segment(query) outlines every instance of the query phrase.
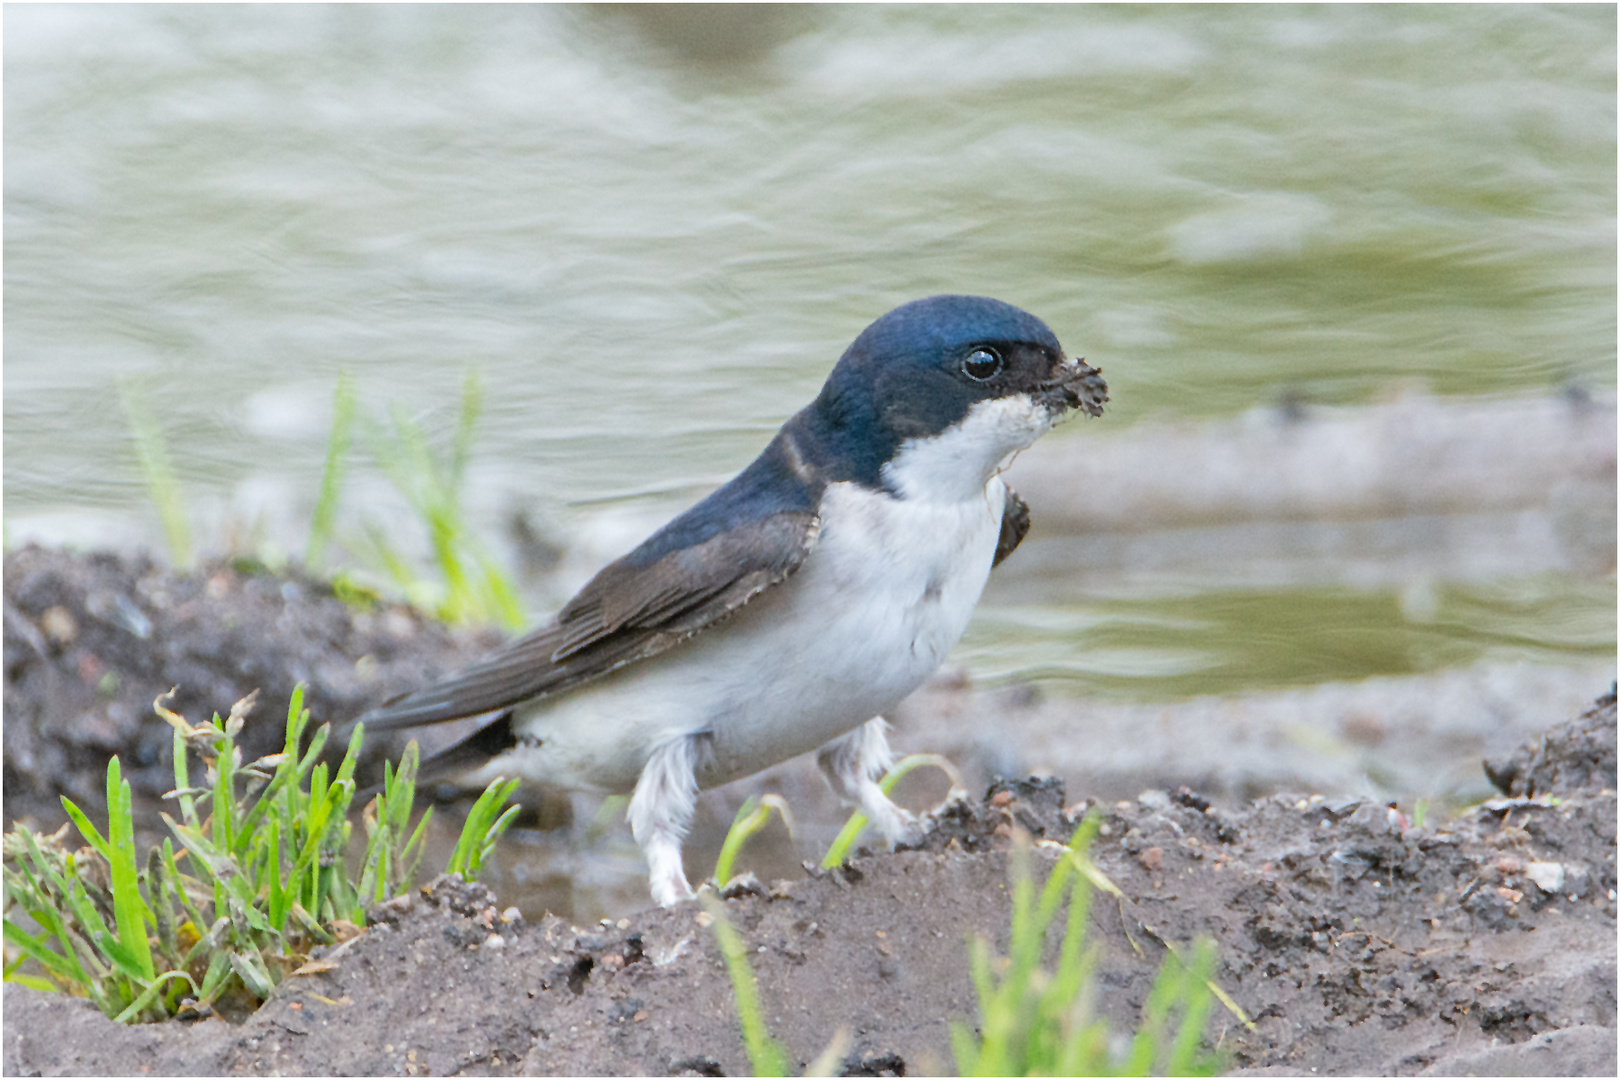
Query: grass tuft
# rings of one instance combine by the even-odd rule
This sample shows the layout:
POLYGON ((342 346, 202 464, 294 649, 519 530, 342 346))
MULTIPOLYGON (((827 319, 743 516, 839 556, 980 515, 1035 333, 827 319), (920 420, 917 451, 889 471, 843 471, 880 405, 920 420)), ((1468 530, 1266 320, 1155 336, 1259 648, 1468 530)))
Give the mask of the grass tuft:
POLYGON ((501 809, 520 784, 518 779, 507 780, 498 778, 489 785, 471 808, 447 867, 447 873, 459 873, 468 881, 476 879, 501 835, 511 823, 521 808, 517 804, 501 809))
MULTIPOLYGON (((333 417, 322 475, 304 554, 304 567, 316 578, 327 572, 327 555, 335 537, 340 498, 356 427, 364 433, 379 466, 427 529, 438 580, 432 580, 399 553, 392 535, 393 524, 368 523, 356 537, 343 538, 342 545, 371 565, 370 572, 392 580, 411 603, 450 623, 492 623, 514 631, 526 621, 512 579, 473 535, 461 506, 465 475, 483 399, 478 377, 469 371, 464 383, 456 425, 447 453, 436 454, 424 429, 397 409, 392 414, 392 431, 362 415, 353 382, 347 374, 340 376, 333 398, 333 417)), ((119 399, 130 430, 141 475, 164 528, 172 563, 181 568, 193 566, 194 550, 182 496, 159 419, 136 382, 120 382, 119 399)), ((378 599, 375 591, 341 571, 332 580, 336 595, 357 607, 368 608, 378 599)), ((285 558, 262 550, 252 558, 262 565, 280 567, 285 558)))
POLYGON ((512 584, 468 529, 461 505, 461 493, 474 430, 482 405, 482 390, 476 374, 469 372, 464 383, 460 413, 448 455, 442 461, 434 454, 422 428, 395 409, 392 434, 373 428, 371 440, 374 455, 391 481, 428 528, 434 559, 444 582, 434 587, 416 576, 378 527, 367 530, 373 554, 415 604, 435 610, 441 619, 454 623, 485 620, 513 630, 523 626, 524 614, 512 584))
MULTIPOLYGON (((132 791, 115 756, 107 768, 108 827, 105 835, 71 799, 61 801, 86 846, 72 851, 67 827, 46 838, 17 823, 4 839, 5 980, 88 997, 107 1015, 123 1023, 205 1014, 226 1001, 255 1008, 282 980, 309 962, 311 949, 354 935, 364 923, 367 906, 406 891, 420 861, 429 810, 409 828, 420 752, 411 742, 397 769, 386 768, 383 791, 362 810, 366 840, 355 881, 346 862, 352 828, 348 813, 356 788, 353 777, 363 730, 357 725, 335 772, 319 759, 331 730, 322 724, 303 745, 309 720, 300 684, 289 702, 284 750, 246 763, 237 742, 254 696, 239 701, 225 718, 194 726, 158 700, 153 707, 173 728, 175 787, 168 795, 179 815, 162 814, 172 835, 140 865, 134 842, 132 791), (192 758, 200 759, 203 775, 193 784, 192 758)), ((483 795, 463 831, 453 868, 471 880, 518 807, 502 808, 516 784, 496 780, 483 795)))
POLYGON ((1122 1055, 1114 1050, 1105 1021, 1096 1015, 1095 948, 1086 947, 1087 920, 1094 882, 1100 876, 1086 855, 1099 822, 1090 817, 1078 829, 1037 895, 1030 873, 1028 843, 1015 845, 1011 860, 1012 917, 1008 956, 996 959, 983 937, 969 943, 970 970, 979 1001, 980 1020, 976 1031, 958 1022, 951 1026, 951 1042, 959 1073, 966 1076, 1096 1075, 1214 1075, 1220 1068, 1220 1058, 1202 1049, 1203 1033, 1213 999, 1214 943, 1203 939, 1196 945, 1191 965, 1184 964, 1175 950, 1168 951, 1144 1009, 1143 1021, 1122 1055), (1068 904, 1065 932, 1054 971, 1040 966, 1048 931, 1066 899, 1068 904))
MULTIPOLYGON (((1086 944, 1087 922, 1094 887, 1116 894, 1118 889, 1090 862, 1087 854, 1099 822, 1093 816, 1082 823, 1038 892, 1031 876, 1029 841, 1016 842, 1011 855, 1011 930, 1007 957, 996 957, 982 936, 969 941, 967 962, 979 1002, 979 1025, 952 1022, 950 1036, 958 1073, 965 1076, 1216 1075, 1224 1063, 1218 1054, 1204 1049, 1203 1036, 1214 1001, 1219 1000, 1241 1020, 1248 1020, 1214 983, 1215 945, 1206 938, 1196 943, 1190 963, 1171 945, 1143 1010, 1143 1020, 1128 1042, 1116 1043, 1095 1008, 1099 992, 1095 979, 1098 950, 1086 944), (1050 930, 1066 903, 1065 930, 1053 971, 1042 966, 1050 930)), ((732 984, 739 1024, 755 1076, 786 1076, 787 1056, 766 1027, 746 948, 725 916, 725 905, 706 889, 699 893, 706 914, 699 917, 714 933, 732 984)), ((810 1075, 830 1074, 840 1063, 847 1032, 841 1032, 812 1066, 810 1075)), ((746 806, 727 838, 742 831, 740 825, 763 812, 746 806)))

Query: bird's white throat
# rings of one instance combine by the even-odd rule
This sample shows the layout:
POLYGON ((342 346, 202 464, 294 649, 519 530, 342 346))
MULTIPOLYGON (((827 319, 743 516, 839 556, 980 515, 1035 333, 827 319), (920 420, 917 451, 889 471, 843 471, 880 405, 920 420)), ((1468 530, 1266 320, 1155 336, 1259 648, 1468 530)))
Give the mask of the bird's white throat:
POLYGON ((1054 423, 1050 409, 1024 393, 975 403, 963 419, 938 435, 907 440, 883 469, 885 482, 905 499, 929 502, 960 502, 982 494, 990 477, 1003 468, 1011 456, 1028 447, 1054 423))

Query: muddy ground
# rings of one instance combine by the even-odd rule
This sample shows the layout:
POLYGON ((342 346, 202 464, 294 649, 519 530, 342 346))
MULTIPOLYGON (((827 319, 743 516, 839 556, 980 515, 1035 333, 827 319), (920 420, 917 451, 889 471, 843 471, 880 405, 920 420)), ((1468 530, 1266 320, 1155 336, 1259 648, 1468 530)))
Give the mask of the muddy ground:
MULTIPOLYGON (((347 721, 388 696, 464 666, 500 642, 497 632, 452 632, 405 604, 379 602, 368 612, 335 599, 329 584, 295 573, 273 574, 254 564, 211 563, 195 573, 177 572, 143 555, 75 554, 28 545, 4 556, 5 819, 36 813, 51 817, 62 793, 85 806, 103 809, 105 760, 115 752, 138 795, 157 796, 173 787, 171 729, 151 708, 154 696, 178 687, 170 707, 198 723, 258 688, 260 699, 242 738, 249 756, 279 750, 288 698, 297 682, 307 683, 305 703, 317 723, 347 721)), ((369 764, 398 751, 404 742, 379 738, 367 748, 369 764)))
MULTIPOLYGON (((1237 1069, 1280 1073, 1615 1074, 1615 705, 1612 693, 1574 722, 1548 715, 1546 735, 1489 762, 1501 796, 1446 823, 1419 828, 1378 800, 1278 794, 1225 806, 1173 787, 1101 804, 1107 823, 1093 855, 1129 899, 1095 904, 1091 929, 1102 949, 1100 1006, 1119 1031, 1134 1023, 1167 941, 1213 935, 1221 947, 1218 980, 1255 1022, 1253 1030, 1220 1013, 1209 1032, 1237 1069)), ((696 906, 636 911, 580 929, 555 916, 501 920, 510 897, 443 881, 383 914, 383 922, 342 949, 332 971, 288 980, 247 1022, 115 1028, 87 1003, 5 986, 5 1073, 734 1074, 747 1071, 725 971, 696 906)), ((488 648, 488 639, 453 638, 403 607, 356 614, 312 582, 220 567, 185 576, 136 560, 22 549, 5 560, 5 818, 48 819, 60 790, 95 804, 105 755, 118 750, 149 794, 169 787, 166 727, 149 713, 153 682, 194 685, 181 711, 221 708, 257 685, 273 703, 304 678, 318 719, 337 719, 488 648)), ((1064 838, 1089 801, 1055 782, 1021 782, 947 808, 920 849, 861 855, 839 871, 804 875, 728 901, 727 912, 749 945, 771 1029, 801 1067, 846 1030, 845 1073, 950 1072, 948 1022, 975 1016, 964 940, 978 933, 1005 947, 1007 859, 1014 832, 1064 838)))

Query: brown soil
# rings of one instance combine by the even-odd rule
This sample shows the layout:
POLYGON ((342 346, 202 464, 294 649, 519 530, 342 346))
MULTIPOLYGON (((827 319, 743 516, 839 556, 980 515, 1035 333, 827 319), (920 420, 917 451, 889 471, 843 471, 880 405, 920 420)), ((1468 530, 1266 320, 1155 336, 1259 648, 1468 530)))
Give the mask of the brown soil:
MULTIPOLYGON (((1442 827, 1417 827, 1378 803, 1276 795, 1225 810, 1184 789, 1109 804, 1094 857, 1128 899, 1095 903, 1091 931, 1101 950, 1099 1006, 1119 1031, 1134 1025, 1164 946, 1211 934, 1221 949, 1217 979, 1255 1022, 1252 1030, 1221 1012, 1209 1032, 1237 1069, 1280 1073, 1615 1074, 1615 701, 1612 695, 1489 769, 1505 793, 1442 827)), ((332 971, 290 979, 248 1020, 117 1028, 83 1001, 5 986, 4 1067, 7 1074, 352 1073, 737 1074, 747 1070, 727 976, 695 905, 639 912, 581 929, 555 917, 501 920, 505 902, 479 886, 442 880, 379 912, 380 924, 330 955, 332 971)), ((1085 802, 1069 805, 1059 781, 1031 781, 992 788, 986 801, 949 805, 919 849, 859 856, 843 867, 732 898, 726 912, 747 942, 771 1029, 801 1068, 846 1030, 846 1074, 950 1072, 948 1021, 975 1018, 964 939, 978 933, 1005 947, 1010 836, 1066 837, 1085 802)), ((46 811, 52 790, 94 794, 95 761, 155 739, 144 783, 163 786, 165 729, 146 736, 149 687, 130 687, 136 671, 160 683, 191 655, 165 645, 169 625, 215 629, 226 662, 251 653, 254 620, 294 622, 320 586, 217 568, 194 578, 95 556, 80 561, 26 549, 6 562, 6 816, 46 811), (80 732, 77 727, 126 695, 131 712, 123 729, 80 732), (75 600, 66 576, 107 572, 103 601, 75 600), (148 589, 119 592, 114 572, 134 567, 148 589)), ((307 653, 292 648, 281 671, 260 660, 234 682, 203 665, 221 684, 195 702, 216 709, 257 684, 271 703, 298 677, 312 679, 312 700, 343 711, 463 659, 438 630, 401 608, 366 617, 331 612, 309 604, 307 653), (381 674, 363 683, 353 662, 369 652, 381 674)), ((1052 851, 1035 847, 1036 872, 1043 873, 1052 851)))

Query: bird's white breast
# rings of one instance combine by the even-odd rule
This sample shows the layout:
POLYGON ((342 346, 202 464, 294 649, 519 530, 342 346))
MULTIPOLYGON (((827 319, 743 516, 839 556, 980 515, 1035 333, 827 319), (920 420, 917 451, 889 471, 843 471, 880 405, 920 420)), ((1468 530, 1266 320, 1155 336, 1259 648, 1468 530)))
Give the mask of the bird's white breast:
POLYGON ((633 786, 652 747, 673 737, 706 732, 698 779, 704 787, 722 783, 815 748, 893 707, 936 669, 963 633, 992 565, 1005 497, 1000 479, 991 479, 973 499, 941 503, 898 498, 850 483, 832 484, 823 495, 821 536, 798 572, 786 582, 760 595, 727 620, 657 658, 627 667, 555 701, 542 702, 516 720, 519 734, 540 743, 485 771, 520 770, 535 779, 571 787, 624 791, 633 786))

